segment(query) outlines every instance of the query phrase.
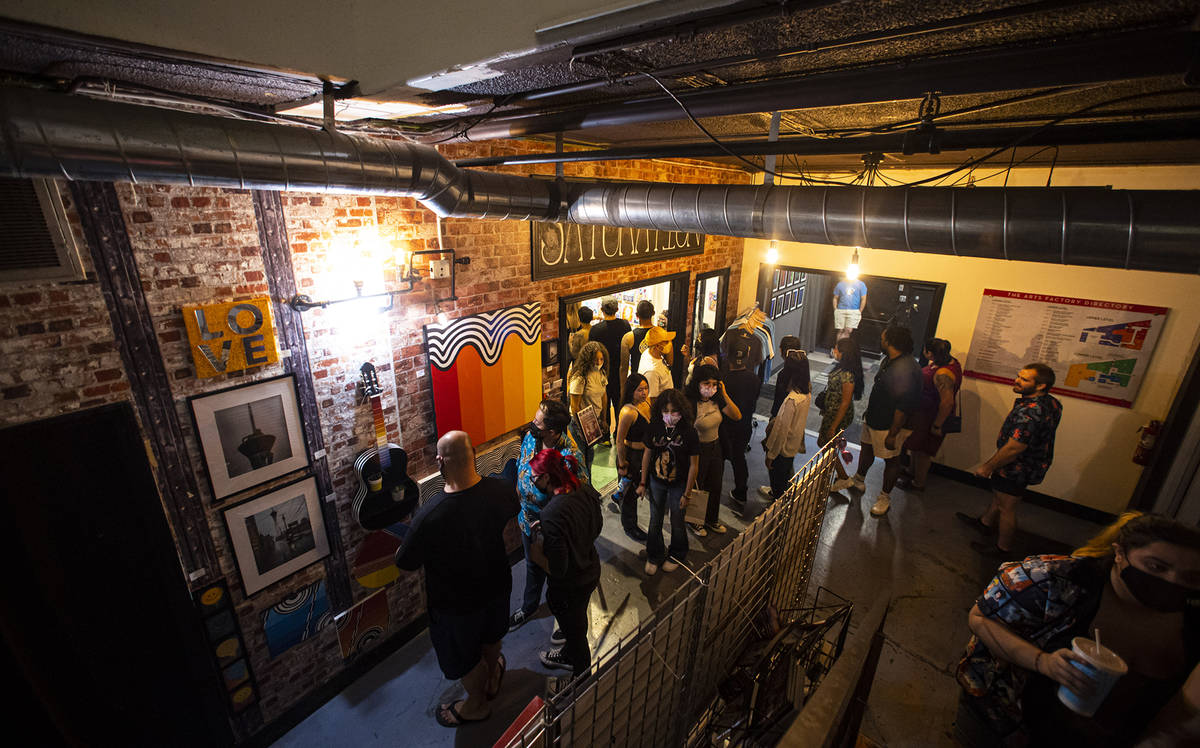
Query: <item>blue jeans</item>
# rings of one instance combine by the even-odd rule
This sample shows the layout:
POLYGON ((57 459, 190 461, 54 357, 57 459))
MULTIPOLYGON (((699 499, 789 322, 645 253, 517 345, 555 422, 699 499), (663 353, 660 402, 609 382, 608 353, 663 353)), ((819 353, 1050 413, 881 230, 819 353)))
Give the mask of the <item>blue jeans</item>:
POLYGON ((681 562, 685 560, 688 548, 688 541, 684 519, 684 510, 679 506, 685 487, 685 480, 669 485, 652 476, 649 483, 650 503, 650 514, 647 543, 647 560, 656 565, 661 565, 668 555, 681 562), (671 539, 669 548, 664 547, 662 532, 664 521, 664 514, 670 509, 671 539))
POLYGON ((539 607, 543 588, 546 581, 546 572, 539 566, 531 560, 530 551, 531 538, 522 532, 522 541, 524 549, 526 562, 526 576, 522 607, 526 615, 530 615, 539 607))

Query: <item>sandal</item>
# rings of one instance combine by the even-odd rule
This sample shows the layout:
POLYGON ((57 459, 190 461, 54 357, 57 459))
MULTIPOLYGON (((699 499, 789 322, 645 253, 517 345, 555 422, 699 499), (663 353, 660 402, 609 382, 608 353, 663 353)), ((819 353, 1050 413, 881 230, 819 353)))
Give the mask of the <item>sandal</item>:
POLYGON ((495 691, 489 691, 486 695, 486 697, 489 701, 495 699, 498 695, 500 691, 506 670, 506 659, 502 653, 498 657, 498 663, 500 671, 495 691))
POLYGON ((448 704, 443 704, 439 706, 435 713, 436 722, 444 727, 455 728, 468 723, 484 721, 491 715, 474 719, 469 719, 464 717, 457 711, 455 701, 448 704))

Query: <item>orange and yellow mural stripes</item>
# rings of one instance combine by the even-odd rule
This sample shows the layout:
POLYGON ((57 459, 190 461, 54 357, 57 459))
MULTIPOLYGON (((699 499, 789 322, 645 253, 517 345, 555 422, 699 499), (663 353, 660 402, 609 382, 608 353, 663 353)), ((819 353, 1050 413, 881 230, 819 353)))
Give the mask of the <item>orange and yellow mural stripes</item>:
POLYGON ((455 429, 466 431, 474 444, 481 444, 516 428, 530 419, 542 398, 540 335, 540 303, 530 303, 452 320, 445 325, 433 324, 425 326, 425 332, 438 436, 455 429))

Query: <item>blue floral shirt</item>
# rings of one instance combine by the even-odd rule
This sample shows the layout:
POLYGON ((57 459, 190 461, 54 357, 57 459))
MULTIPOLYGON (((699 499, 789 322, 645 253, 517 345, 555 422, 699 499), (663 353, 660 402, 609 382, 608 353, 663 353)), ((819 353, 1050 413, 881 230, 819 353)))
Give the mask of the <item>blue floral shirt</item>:
MULTIPOLYGON (((530 535, 532 524, 540 519, 541 512, 551 497, 536 487, 531 478, 530 461, 539 450, 538 440, 530 433, 526 433, 522 441, 517 473, 517 489, 520 499, 521 508, 518 517, 518 523, 522 531, 526 536, 530 535)), ((586 483, 590 483, 583 456, 570 434, 564 434, 560 440, 558 447, 560 453, 564 456, 573 456, 578 463, 577 478, 586 483)))
POLYGON ((1034 485, 1042 482, 1053 460, 1055 436, 1062 414, 1062 404, 1050 394, 1017 398, 1001 429, 997 442, 997 448, 1003 447, 1010 438, 1026 445, 1026 449, 1012 462, 997 469, 995 474, 1026 485, 1034 485))

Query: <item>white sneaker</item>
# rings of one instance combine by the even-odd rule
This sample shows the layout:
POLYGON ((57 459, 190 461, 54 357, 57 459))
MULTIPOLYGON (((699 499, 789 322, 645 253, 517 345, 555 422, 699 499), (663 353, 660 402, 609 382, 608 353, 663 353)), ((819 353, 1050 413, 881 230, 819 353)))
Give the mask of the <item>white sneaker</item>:
POLYGON ((830 492, 839 492, 850 489, 855 485, 853 480, 850 476, 842 479, 838 479, 833 482, 830 487, 830 492))
POLYGON ((853 487, 861 491, 866 489, 865 481, 862 477, 857 474, 855 474, 850 477, 853 487))
POLYGON ((760 496, 768 500, 772 498, 772 492, 770 486, 761 486, 757 489, 760 496))
POLYGON ((870 510, 870 514, 876 517, 880 517, 886 514, 890 508, 890 495, 887 493, 880 493, 876 501, 870 510))
POLYGON ((662 569, 665 573, 669 573, 674 571, 679 568, 679 564, 669 559, 662 564, 662 569))
POLYGON ((644 568, 646 575, 651 576, 655 575, 659 571, 659 566, 651 562, 647 561, 644 568))

